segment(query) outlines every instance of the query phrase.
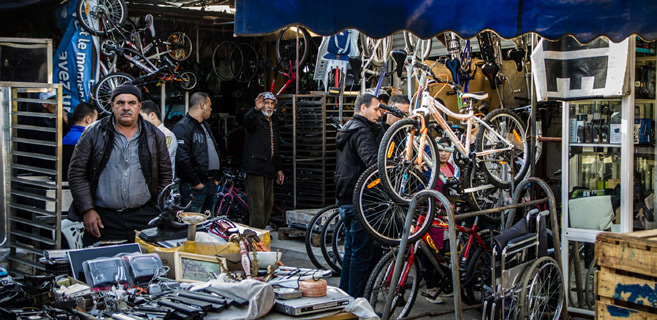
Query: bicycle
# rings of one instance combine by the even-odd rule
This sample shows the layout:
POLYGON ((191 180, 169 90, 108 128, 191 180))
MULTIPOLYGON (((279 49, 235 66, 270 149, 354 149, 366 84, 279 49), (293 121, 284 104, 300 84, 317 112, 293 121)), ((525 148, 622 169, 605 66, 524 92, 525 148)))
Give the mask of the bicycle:
POLYGON ((235 180, 237 180, 237 175, 230 172, 225 171, 221 182, 217 192, 217 198, 221 200, 216 202, 215 207, 212 212, 214 212, 216 216, 225 216, 232 221, 243 224, 248 224, 249 220, 249 216, 248 205, 245 193, 235 187, 235 180))
POLYGON ((79 0, 76 9, 76 17, 80 24, 85 30, 94 35, 99 36, 105 35, 121 27, 128 19, 127 8, 126 4, 124 0, 79 0))
POLYGON ((474 101, 479 101, 487 98, 487 93, 463 93, 462 87, 451 81, 443 81, 433 74, 429 66, 415 61, 415 66, 424 71, 420 82, 422 86, 416 96, 414 106, 410 116, 392 125, 383 137, 379 150, 378 163, 381 174, 381 181, 393 200, 398 201, 408 201, 418 190, 419 182, 412 176, 428 176, 427 188, 434 188, 437 182, 438 150, 457 151, 457 161, 466 167, 464 171, 470 173, 475 169, 481 169, 490 183, 500 188, 506 188, 522 179, 528 170, 526 130, 518 116, 508 110, 498 109, 491 112, 482 119, 479 114, 475 114, 474 101), (460 114, 453 112, 429 94, 427 90, 429 77, 440 83, 444 83, 462 94, 460 96, 468 102, 468 107, 461 110, 460 114), (431 115, 441 129, 441 134, 449 139, 453 147, 438 145, 428 135, 429 129, 437 130, 435 125, 426 123, 426 118, 431 115), (443 113, 465 123, 465 140, 461 142, 443 116, 443 113), (471 146, 474 141, 474 152, 471 152, 471 146), (473 138, 475 130, 477 139, 473 138))

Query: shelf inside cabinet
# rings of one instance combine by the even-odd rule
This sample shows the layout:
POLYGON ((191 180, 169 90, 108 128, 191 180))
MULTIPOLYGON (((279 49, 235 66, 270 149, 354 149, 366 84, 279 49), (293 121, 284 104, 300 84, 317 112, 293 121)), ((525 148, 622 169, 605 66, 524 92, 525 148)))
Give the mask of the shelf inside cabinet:
POLYGON ((598 148, 605 147, 616 148, 620 148, 621 146, 621 144, 611 144, 591 143, 570 143, 570 146, 573 147, 594 147, 598 148))

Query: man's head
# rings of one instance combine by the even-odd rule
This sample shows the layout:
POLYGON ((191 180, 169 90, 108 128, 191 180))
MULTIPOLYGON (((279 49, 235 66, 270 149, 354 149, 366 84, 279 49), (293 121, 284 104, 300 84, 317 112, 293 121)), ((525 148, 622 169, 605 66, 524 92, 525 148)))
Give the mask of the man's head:
POLYGON ((377 97, 378 100, 383 104, 387 105, 389 102, 390 96, 385 92, 381 92, 377 97))
POLYGON ((98 117, 98 113, 95 106, 85 102, 81 102, 75 107, 72 116, 74 126, 75 125, 81 126, 85 127, 96 121, 98 117))
POLYGON ((191 96, 190 101, 190 114, 193 114, 193 118, 197 116, 203 121, 204 121, 210 118, 212 109, 212 103, 210 98, 208 94, 203 92, 196 92, 191 96))
POLYGON ((158 106, 154 102, 150 100, 145 100, 147 101, 142 102, 142 107, 140 113, 144 119, 150 122, 156 126, 159 126, 161 123, 160 114, 160 110, 158 106))
MULTIPOLYGON (((55 114, 57 105, 54 103, 41 103, 42 109, 43 112, 47 112, 53 114, 55 114)), ((51 99, 55 97, 55 92, 53 91, 46 91, 48 92, 43 92, 39 94, 39 99, 42 100, 46 100, 51 99)))
POLYGON ((141 92, 138 88, 131 84, 124 84, 119 86, 112 91, 111 98, 112 112, 118 124, 125 127, 130 127, 136 125, 141 107, 141 92))
POLYGON ((264 106, 261 110, 262 113, 267 117, 271 117, 274 111, 274 108, 277 102, 277 100, 274 94, 270 92, 263 92, 259 94, 259 97, 263 99, 264 101, 264 106))
MULTIPOLYGON (((410 108, 410 101, 407 96, 403 95, 393 95, 390 99, 389 101, 390 105, 397 108, 406 113, 408 113, 410 108)), ((386 123, 390 125, 400 120, 402 118, 399 118, 391 114, 388 114, 386 119, 386 123)))
POLYGON ((373 122, 375 122, 384 114, 384 110, 379 108, 380 102, 377 98, 370 94, 362 94, 356 99, 354 111, 364 117, 373 122))

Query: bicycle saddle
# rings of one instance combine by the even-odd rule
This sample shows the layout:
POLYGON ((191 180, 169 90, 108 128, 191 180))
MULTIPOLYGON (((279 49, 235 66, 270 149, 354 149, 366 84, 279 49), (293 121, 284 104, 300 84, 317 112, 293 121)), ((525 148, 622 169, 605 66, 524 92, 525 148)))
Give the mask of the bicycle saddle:
POLYGON ((470 99, 470 98, 480 101, 488 98, 488 93, 486 92, 471 92, 467 93, 464 93, 461 97, 465 99, 470 99))
POLYGON ((361 71, 362 61, 360 57, 349 57, 348 61, 351 68, 351 72, 354 77, 354 81, 357 82, 359 81, 361 71))
POLYGON ((453 81, 458 82, 459 82, 459 75, 458 70, 462 69, 461 68, 461 62, 457 59, 450 58, 450 59, 445 62, 445 66, 449 69, 452 76, 453 81))
POLYGON ((492 89, 496 89, 496 76, 500 68, 498 65, 493 62, 485 64, 482 68, 482 72, 488 79, 492 89))
POLYGON ((154 39, 155 36, 155 33, 153 21, 154 21, 153 17, 151 14, 147 14, 145 17, 146 29, 147 27, 150 31, 151 35, 154 39))
POLYGON ((515 49, 511 49, 508 53, 509 58, 515 62, 516 63, 517 71, 520 72, 522 71, 522 60, 525 56, 526 52, 524 48, 513 48, 515 49))
POLYGON ((395 70, 397 74, 398 78, 402 76, 403 66, 405 61, 407 57, 407 52, 404 50, 400 49, 396 49, 391 52, 391 56, 395 64, 395 70))

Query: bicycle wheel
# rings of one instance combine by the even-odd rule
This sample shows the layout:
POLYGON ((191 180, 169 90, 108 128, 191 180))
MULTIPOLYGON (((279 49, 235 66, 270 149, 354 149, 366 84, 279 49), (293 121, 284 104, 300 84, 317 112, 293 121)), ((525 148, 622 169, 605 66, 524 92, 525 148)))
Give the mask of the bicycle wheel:
POLYGON ((213 71, 221 81, 232 81, 241 71, 243 64, 243 58, 241 50, 235 41, 224 41, 215 47, 212 58, 213 71))
POLYGON ((259 56, 254 46, 248 43, 240 43, 239 46, 241 50, 243 57, 243 66, 241 71, 236 77, 237 82, 249 82, 254 79, 258 71, 259 65, 259 56))
POLYGON ((343 261, 342 259, 345 253, 346 231, 344 221, 340 220, 337 225, 336 230, 331 238, 331 245, 332 251, 335 257, 336 264, 340 266, 340 270, 343 261))
MULTIPOLYGON (((528 140, 526 135, 526 131, 521 120, 516 114, 509 110, 501 109, 496 109, 488 114, 485 118, 485 121, 493 131, 510 142, 513 146, 512 150, 487 154, 477 157, 476 160, 488 177, 490 183, 502 188, 507 188, 511 183, 511 176, 509 164, 512 160, 513 166, 513 175, 515 183, 519 183, 524 177, 529 167, 528 155, 528 140)), ((479 129, 477 133, 475 145, 477 152, 484 152, 496 149, 506 148, 506 144, 488 128, 482 125, 479 129)))
POLYGON ((559 319, 563 306, 564 296, 563 279, 560 268, 554 259, 546 256, 538 259, 530 267, 525 270, 522 282, 522 292, 520 297, 521 317, 528 319, 559 319))
POLYGON ((188 91, 192 90, 196 87, 198 83, 198 79, 195 73, 190 71, 186 71, 181 73, 179 79, 181 81, 177 81, 173 82, 175 83, 182 89, 188 91))
POLYGON ((344 235, 344 227, 338 210, 332 213, 323 225, 321 231, 320 242, 322 255, 325 260, 335 275, 339 275, 341 271, 341 264, 342 258, 339 252, 334 251, 333 246, 333 237, 338 237, 341 235, 338 235, 341 230, 344 235))
POLYGON ((415 193, 425 188, 434 189, 437 181, 439 157, 435 143, 428 134, 422 154, 423 159, 421 164, 415 164, 420 154, 419 149, 420 136, 419 131, 420 127, 417 121, 413 119, 402 119, 391 126, 386 132, 381 142, 378 153, 378 166, 380 174, 381 182, 391 199, 396 202, 409 202, 415 193), (410 144, 411 154, 410 160, 406 160, 406 154, 410 144), (421 178, 425 179, 424 184, 421 178))
POLYGON ((282 30, 279 34, 276 43, 276 56, 279 62, 283 62, 292 61, 292 69, 295 70, 297 69, 294 64, 297 51, 296 43, 296 30, 299 29, 299 46, 298 53, 299 51, 298 64, 300 67, 304 65, 309 56, 311 41, 311 37, 309 33, 305 28, 290 26, 282 30))
MULTIPOLYGON (((465 170, 464 174, 461 176, 464 195, 472 210, 470 211, 479 211, 493 208, 499 206, 500 198, 507 195, 501 193, 506 192, 502 189, 489 183, 487 177, 482 170, 465 170)), ((501 212, 478 216, 484 221, 491 224, 499 225, 501 212)))
POLYGON ((360 33, 359 38, 359 47, 363 60, 371 59, 371 64, 377 67, 381 67, 386 62, 390 55, 392 48, 392 41, 390 36, 379 39, 373 39, 369 37, 362 33, 360 33))
POLYGON ((338 211, 338 205, 333 205, 322 209, 315 214, 308 224, 305 236, 305 243, 306 251, 311 261, 316 268, 321 269, 327 269, 329 268, 328 264, 321 254, 321 248, 315 248, 322 246, 320 241, 321 237, 322 226, 333 213, 338 211), (321 260, 317 257, 321 256, 321 260))
POLYGON ((168 51, 168 55, 174 60, 179 62, 187 60, 191 56, 193 49, 193 43, 191 39, 188 35, 183 32, 174 32, 167 38, 166 45, 166 50, 168 51))
POLYGON ((410 32, 404 31, 403 34, 405 43, 405 47, 406 51, 410 54, 414 54, 418 59, 422 61, 426 59, 429 55, 432 47, 432 38, 424 40, 419 38, 410 32))
POLYGON ((103 36, 116 30, 122 26, 126 21, 128 15, 125 0, 79 0, 76 8, 77 18, 82 28, 94 35, 103 36))
MULTIPOLYGON (((354 189, 354 197, 353 201, 356 216, 363 227, 374 240, 394 246, 399 245, 408 209, 408 203, 395 203, 390 197, 382 185, 377 164, 367 168, 359 178, 354 189)), ((427 199, 419 204, 415 212, 412 226, 418 228, 409 235, 409 242, 412 243, 420 239, 427 231, 433 220, 433 201, 427 199)), ((420 176, 415 178, 422 183, 424 178, 420 176)))
MULTIPOLYGON (((394 266, 396 258, 395 251, 390 250, 376 265, 366 284, 364 296, 368 301, 377 314, 383 314, 390 287, 390 282, 394 270, 394 266)), ((410 312, 417 297, 420 279, 419 269, 419 263, 417 259, 413 259, 411 263, 406 259, 403 264, 404 268, 402 274, 403 275, 406 268, 410 268, 408 274, 403 282, 398 284, 391 306, 390 319, 398 319, 407 316, 410 312)))
POLYGON ((131 83, 135 80, 132 76, 126 73, 118 72, 114 72, 116 73, 111 73, 102 78, 98 82, 94 87, 94 97, 97 105, 102 112, 108 113, 112 113, 111 102, 111 94, 114 89, 119 86, 125 83, 131 83))
POLYGON ((493 294, 492 288, 492 272, 491 268, 492 262, 492 257, 490 253, 485 251, 481 246, 468 258, 467 266, 465 272, 465 280, 462 284, 462 288, 464 293, 464 302, 470 305, 483 304, 486 298, 487 297, 493 294))

